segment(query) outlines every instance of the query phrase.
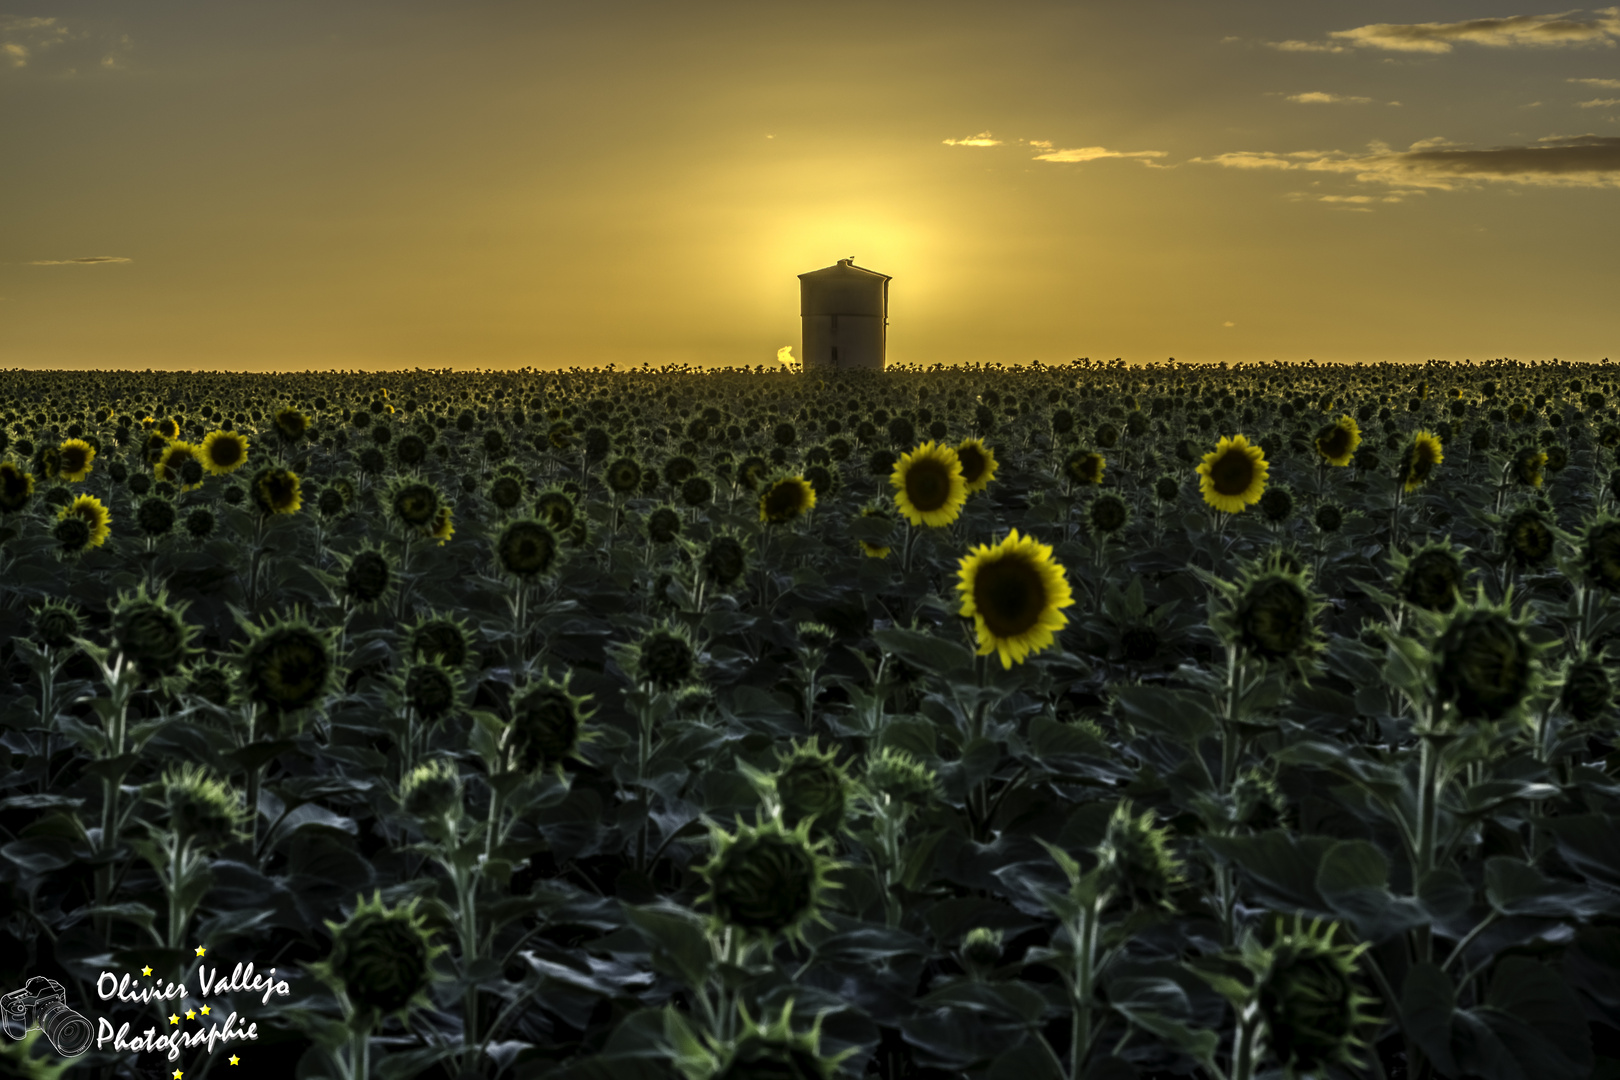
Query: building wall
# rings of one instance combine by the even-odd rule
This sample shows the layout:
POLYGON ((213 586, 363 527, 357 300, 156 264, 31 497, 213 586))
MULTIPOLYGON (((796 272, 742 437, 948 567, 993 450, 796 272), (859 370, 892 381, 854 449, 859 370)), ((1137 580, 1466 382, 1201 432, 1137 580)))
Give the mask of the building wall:
POLYGON ((800 354, 804 368, 884 370, 884 318, 876 315, 804 315, 802 319, 802 340, 800 354))

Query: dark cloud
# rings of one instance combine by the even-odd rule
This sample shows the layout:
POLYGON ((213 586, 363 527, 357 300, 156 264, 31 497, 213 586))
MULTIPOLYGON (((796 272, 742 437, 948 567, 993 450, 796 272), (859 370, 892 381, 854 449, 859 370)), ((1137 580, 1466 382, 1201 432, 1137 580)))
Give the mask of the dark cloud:
POLYGON ((1608 185, 1620 181, 1620 137, 1583 135, 1542 139, 1537 145, 1501 147, 1483 150, 1452 148, 1412 151, 1398 156, 1411 166, 1436 172, 1502 178, 1539 175, 1554 176, 1607 175, 1608 185))

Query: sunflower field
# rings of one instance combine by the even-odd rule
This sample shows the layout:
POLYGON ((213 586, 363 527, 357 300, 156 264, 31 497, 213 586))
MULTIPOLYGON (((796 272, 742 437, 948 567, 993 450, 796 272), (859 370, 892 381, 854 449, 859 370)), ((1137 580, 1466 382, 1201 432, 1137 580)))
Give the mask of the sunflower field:
POLYGON ((873 374, 733 370, 308 373, 5 372, 0 401, 0 1076, 557 1079, 561 1080, 1331 1078, 1620 1078, 1620 768, 1612 639, 1620 634, 1620 367, 1504 361, 1475 364, 904 368, 873 374))

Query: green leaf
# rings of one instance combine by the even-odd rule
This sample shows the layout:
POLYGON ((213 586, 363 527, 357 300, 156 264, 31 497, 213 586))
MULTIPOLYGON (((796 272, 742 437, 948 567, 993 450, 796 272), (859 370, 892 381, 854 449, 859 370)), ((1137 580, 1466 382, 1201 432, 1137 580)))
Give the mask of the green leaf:
POLYGON ((1311 915, 1333 915, 1333 909, 1317 888, 1317 878, 1327 853, 1337 842, 1330 837, 1297 835, 1285 830, 1273 830, 1250 837, 1203 837, 1202 842, 1216 854, 1237 864, 1257 884, 1257 900, 1279 911, 1302 910, 1311 915))
POLYGON ((1458 917, 1466 912, 1473 900, 1474 890, 1457 870, 1443 866, 1427 872, 1419 882, 1417 893, 1418 902, 1433 920, 1444 920, 1458 917))
POLYGON ((1576 883, 1545 878, 1534 866, 1520 860, 1504 856, 1493 856, 1486 860, 1485 871, 1486 898, 1500 914, 1560 919, 1569 918, 1584 919, 1617 910, 1616 902, 1604 894, 1576 883))
POLYGON ((627 919, 653 949, 654 967, 681 978, 693 989, 704 987, 713 964, 713 954, 702 918, 689 910, 672 904, 662 902, 652 905, 622 905, 627 919))
POLYGON ((1573 1079, 1586 1076, 1594 1062, 1590 1031, 1580 999, 1554 969, 1526 957, 1509 955, 1498 963, 1484 1002, 1488 1008, 1507 1014, 1525 1026, 1526 1032, 1494 1023, 1497 1033, 1516 1053, 1527 1076, 1535 1078, 1564 1076, 1573 1079))
POLYGON ((1387 887, 1388 861, 1380 850, 1366 841, 1351 840, 1335 843, 1325 854, 1316 878, 1317 889, 1335 912, 1349 920, 1362 940, 1379 943, 1416 926, 1430 922, 1430 915, 1412 899, 1395 897, 1387 887))
POLYGON ((1424 962, 1416 965, 1409 971, 1404 982, 1400 1007, 1403 1028, 1441 1073, 1447 1076, 1457 1075, 1457 1066, 1451 1050, 1452 1017, 1455 1012, 1455 992, 1450 978, 1433 963, 1424 962))
POLYGON ((1158 686, 1117 686, 1112 693, 1114 705, 1122 718, 1141 731, 1170 738, 1183 745, 1191 747, 1201 738, 1217 730, 1217 722, 1204 696, 1158 686))
POLYGON ((912 666, 940 677, 973 677, 973 655, 963 645, 922 631, 900 628, 890 628, 872 632, 877 644, 886 651, 900 657, 912 666))

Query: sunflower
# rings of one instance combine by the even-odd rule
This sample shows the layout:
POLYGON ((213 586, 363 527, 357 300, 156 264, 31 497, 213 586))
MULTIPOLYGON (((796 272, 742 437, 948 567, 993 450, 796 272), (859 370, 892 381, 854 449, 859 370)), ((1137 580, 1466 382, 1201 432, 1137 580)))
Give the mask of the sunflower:
POLYGON ((253 500, 263 513, 286 514, 296 513, 301 508, 300 478, 290 470, 274 467, 268 467, 256 473, 250 488, 253 500))
POLYGON ((67 482, 80 482, 89 475, 96 453, 96 449, 82 439, 70 438, 61 443, 58 449, 59 457, 58 469, 60 479, 67 482))
POLYGON ((87 494, 78 496, 73 502, 61 509, 57 516, 59 521, 73 516, 82 519, 90 529, 90 536, 87 547, 101 546, 110 534, 110 514, 106 507, 95 497, 87 494))
POLYGON ((166 440, 172 440, 177 439, 180 431, 179 418, 173 417, 167 417, 155 423, 154 430, 166 440))
POLYGON ((1433 469, 1443 462, 1442 442, 1438 437, 1427 431, 1419 431, 1407 449, 1401 463, 1398 478, 1405 492, 1413 492, 1431 477, 1433 469))
MULTIPOLYGON (((876 519, 884 524, 886 530, 893 517, 888 507, 882 503, 874 502, 862 508, 860 517, 870 519, 876 519)), ((885 558, 891 553, 891 547, 887 544, 862 538, 858 541, 863 552, 868 558, 885 558)))
POLYGON ((895 502, 899 511, 911 525, 937 527, 948 525, 958 517, 966 500, 967 490, 961 462, 953 448, 928 441, 901 457, 894 466, 889 482, 896 489, 895 502))
POLYGON ((0 512, 9 513, 19 511, 25 506, 32 495, 34 487, 34 477, 10 461, 2 461, 0 465, 0 512))
POLYGON ((160 481, 165 480, 178 486, 183 490, 191 490, 201 484, 185 484, 183 470, 188 462, 197 462, 198 466, 202 467, 200 447, 183 441, 173 441, 165 449, 161 458, 155 467, 156 476, 160 481))
POLYGON ((1005 669, 1024 661, 1030 653, 1044 649, 1054 643, 1054 632, 1063 628, 1069 620, 1058 610, 1074 603, 1063 567, 1052 561, 1052 548, 1014 530, 996 546, 979 545, 960 561, 958 590, 962 595, 961 616, 974 618, 979 643, 978 656, 998 652, 1005 669))
POLYGON ((454 528, 451 507, 447 504, 441 504, 436 516, 431 533, 432 537, 438 540, 441 547, 454 535, 454 528))
POLYGON ((199 459, 204 469, 215 476, 224 476, 238 469, 246 462, 249 445, 248 440, 238 432, 217 430, 208 434, 201 443, 199 459))
POLYGON ((780 476, 769 484, 759 500, 761 522, 777 524, 788 522, 806 513, 815 506, 816 498, 813 486, 801 475, 780 476))
POLYGON ((1205 455, 1196 470, 1200 478, 1200 491, 1206 503, 1219 510, 1229 513, 1238 513, 1260 500, 1264 491, 1269 467, 1261 447, 1250 443, 1243 434, 1220 438, 1214 451, 1205 455))
POLYGON ((1328 464, 1336 466, 1348 466, 1362 439, 1356 420, 1348 415, 1342 415, 1336 422, 1321 429, 1315 439, 1315 447, 1318 453, 1328 464))
POLYGON ((961 467, 967 495, 983 490, 994 478, 999 465, 992 450, 977 438, 967 438, 955 448, 961 467))
POLYGON ((1107 463, 1105 456, 1099 453, 1082 450, 1077 450, 1070 453, 1064 462, 1063 469, 1072 482, 1087 486, 1101 486, 1107 463))

